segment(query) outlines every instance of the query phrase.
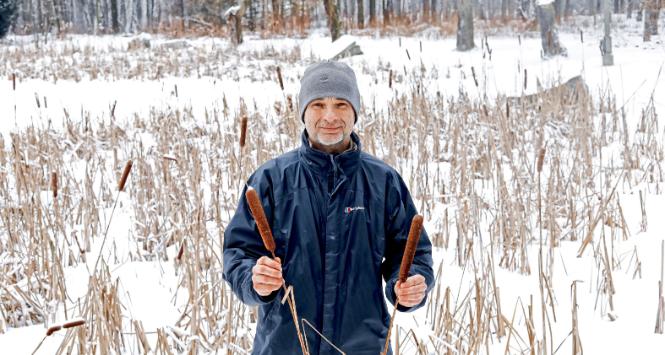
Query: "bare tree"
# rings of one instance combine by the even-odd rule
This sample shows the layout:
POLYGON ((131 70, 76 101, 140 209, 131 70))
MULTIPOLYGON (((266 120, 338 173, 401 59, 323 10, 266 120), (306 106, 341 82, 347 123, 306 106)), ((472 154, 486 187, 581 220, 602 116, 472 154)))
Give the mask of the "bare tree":
POLYGON ((550 0, 543 0, 537 5, 538 13, 538 20, 541 32, 541 39, 544 57, 549 57, 559 55, 566 55, 566 50, 561 45, 559 41, 558 36, 554 22, 555 20, 555 12, 553 2, 546 2, 550 0))
POLYGON ((335 0, 324 0, 324 5, 328 20, 328 25, 331 33, 331 37, 333 42, 338 39, 341 35, 340 30, 341 25, 340 24, 338 14, 338 10, 336 5, 335 0))
POLYGON ((660 8, 660 0, 643 0, 644 6, 644 41, 650 41, 651 35, 658 35, 658 23, 660 8))
POLYGON ((372 27, 376 25, 376 0, 369 0, 369 23, 372 27))
POLYGON ((604 37, 600 43, 600 48, 603 60, 603 66, 609 66, 613 65, 612 40, 610 33, 611 23, 611 19, 610 0, 604 0, 604 37))
POLYGON ((458 51, 467 51, 475 47, 474 40, 473 15, 473 8, 470 0, 460 0, 458 12, 459 11, 457 31, 457 42, 456 46, 458 51))
POLYGON ((0 0, 0 38, 3 38, 8 32, 11 24, 15 16, 16 12, 16 5, 14 0, 0 0))
POLYGON ((357 18, 358 28, 362 29, 363 27, 364 29, 364 0, 357 0, 357 18))

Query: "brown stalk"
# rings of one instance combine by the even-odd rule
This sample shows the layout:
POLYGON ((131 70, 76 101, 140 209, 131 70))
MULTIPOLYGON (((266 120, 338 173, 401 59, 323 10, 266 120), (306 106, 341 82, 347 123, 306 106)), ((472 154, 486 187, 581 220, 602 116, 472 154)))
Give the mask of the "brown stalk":
POLYGON ((125 185, 130 172, 133 164, 132 160, 128 160, 123 171, 123 173, 120 180, 118 185, 119 187, 119 191, 124 191, 125 185))
POLYGON ((64 323, 62 327, 65 329, 81 326, 81 325, 85 324, 85 321, 82 319, 77 319, 79 320, 75 320, 68 322, 64 323))
POLYGON ((280 66, 277 66, 276 70, 277 72, 278 79, 281 90, 284 91, 284 88, 282 75, 280 66))
POLYGON ((246 114, 245 114, 241 116, 240 131, 240 136, 239 143, 241 148, 245 148, 244 147, 246 143, 246 136, 247 128, 248 118, 246 114))
POLYGON ((539 150, 539 151, 537 163, 537 170, 539 173, 542 172, 542 169, 545 155, 546 151, 546 147, 544 147, 539 150))
POLYGON ((408 277, 409 271, 413 261, 415 255, 416 249, 420 236, 422 228, 423 222, 423 216, 418 214, 413 217, 409 233, 405 251, 403 256, 399 274, 399 282, 405 282, 408 277))
POLYGON ((57 174, 56 172, 52 172, 51 175, 51 188, 54 200, 56 197, 57 199, 58 191, 58 181, 57 174))
POLYGON ((247 190, 245 195, 252 214, 256 222, 260 235, 267 250, 271 252, 274 258, 275 249, 276 247, 272 233, 256 190, 250 186, 247 190))
POLYGON ((50 327, 49 327, 46 333, 46 336, 49 336, 58 331, 62 329, 62 326, 60 325, 55 325, 50 327))
MULTIPOLYGON (((272 234, 271 229, 266 217, 257 192, 253 187, 249 186, 245 194, 251 212, 256 222, 260 235, 267 250, 271 252, 273 259, 276 258, 275 253, 276 245, 272 234)), ((310 355, 299 325, 297 312, 295 304, 295 299, 292 292, 290 293, 287 289, 285 283, 282 283, 282 288, 286 296, 293 319, 303 355, 310 355)))
MULTIPOLYGON (((413 218, 410 228, 406 246, 403 256, 400 268, 398 280, 402 283, 405 282, 408 277, 409 271, 414 258, 416 249, 421 233, 423 222, 423 215, 416 214, 413 218)), ((386 339, 384 346, 383 355, 387 354, 389 346, 391 331, 393 325, 399 299, 396 297, 386 339)))

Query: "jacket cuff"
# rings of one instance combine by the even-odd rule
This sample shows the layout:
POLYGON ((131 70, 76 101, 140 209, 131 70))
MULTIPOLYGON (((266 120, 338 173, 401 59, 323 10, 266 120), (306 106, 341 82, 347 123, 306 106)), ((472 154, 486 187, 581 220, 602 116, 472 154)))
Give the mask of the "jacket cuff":
POLYGON ((250 274, 245 280, 242 287, 246 302, 245 303, 251 306, 258 305, 265 305, 270 303, 274 301, 278 294, 279 290, 273 291, 270 295, 266 296, 262 296, 257 293, 253 288, 250 274))

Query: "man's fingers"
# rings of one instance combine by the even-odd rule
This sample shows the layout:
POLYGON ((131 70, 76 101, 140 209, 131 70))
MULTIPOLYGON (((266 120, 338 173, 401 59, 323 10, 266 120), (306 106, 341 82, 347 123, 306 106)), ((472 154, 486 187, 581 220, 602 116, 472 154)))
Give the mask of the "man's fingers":
POLYGON ((426 284, 420 284, 410 287, 403 287, 398 290, 398 295, 406 296, 411 295, 417 295, 424 294, 427 288, 426 284))
POLYGON ((266 256, 263 256, 257 260, 257 265, 264 265, 271 268, 281 270, 281 261, 279 257, 276 257, 275 260, 272 259, 266 256))
POLYGON ((254 285, 266 285, 270 286, 277 287, 281 286, 283 281, 281 278, 275 278, 256 274, 252 276, 252 280, 254 285))
POLYGON ((269 266, 261 265, 258 264, 253 267, 252 272, 254 274, 262 275, 271 277, 280 278, 282 277, 281 269, 276 269, 268 267, 269 266))
POLYGON ((408 277, 406 281, 402 284, 402 287, 407 287, 416 285, 420 283, 425 283, 425 278, 421 275, 417 274, 419 275, 414 275, 410 277, 408 277))

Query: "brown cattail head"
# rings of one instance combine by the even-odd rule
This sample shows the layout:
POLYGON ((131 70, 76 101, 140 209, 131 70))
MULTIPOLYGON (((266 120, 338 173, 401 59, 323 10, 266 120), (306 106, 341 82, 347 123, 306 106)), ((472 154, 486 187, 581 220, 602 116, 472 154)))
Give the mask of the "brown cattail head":
POLYGON ((273 236, 263 208, 260 201, 258 194, 255 189, 250 186, 247 190, 245 195, 252 214, 255 220, 265 247, 269 251, 274 254, 276 247, 273 236))
POLYGON ((420 236, 423 224, 423 216, 418 214, 413 217, 409 233, 405 251, 403 256, 399 274, 399 282, 405 282, 408 277, 409 271, 415 255, 416 249, 420 236))
POLYGON ((245 147, 246 140, 246 136, 247 128, 248 118, 246 114, 243 114, 241 118, 240 127, 240 139, 239 143, 241 148, 245 147))
POLYGON ((81 326, 81 325, 85 324, 85 321, 82 319, 77 319, 64 323, 62 327, 65 329, 81 326))
POLYGON ((52 172, 51 175, 51 188, 54 200, 56 197, 57 199, 58 191, 58 181, 57 174, 56 172, 52 172))
POLYGON ((14 73, 12 73, 12 88, 14 92, 16 89, 16 74, 14 73))
POLYGON ((60 325, 55 325, 53 326, 52 326, 47 329, 46 336, 49 336, 58 331, 62 329, 62 326, 60 325))
POLYGON ((392 70, 393 69, 389 70, 389 82, 388 84, 390 89, 392 89, 392 80, 393 74, 392 70))
POLYGON ((124 188, 133 164, 132 160, 128 160, 125 166, 123 173, 119 182, 119 191, 124 191, 124 188))
POLYGON ((284 90, 284 88, 282 75, 280 66, 277 66, 277 74, 280 87, 283 92, 284 90))
POLYGON ((546 147, 544 147, 539 150, 539 152, 537 162, 537 170, 539 173, 543 171, 542 170, 545 154, 546 152, 546 147))

